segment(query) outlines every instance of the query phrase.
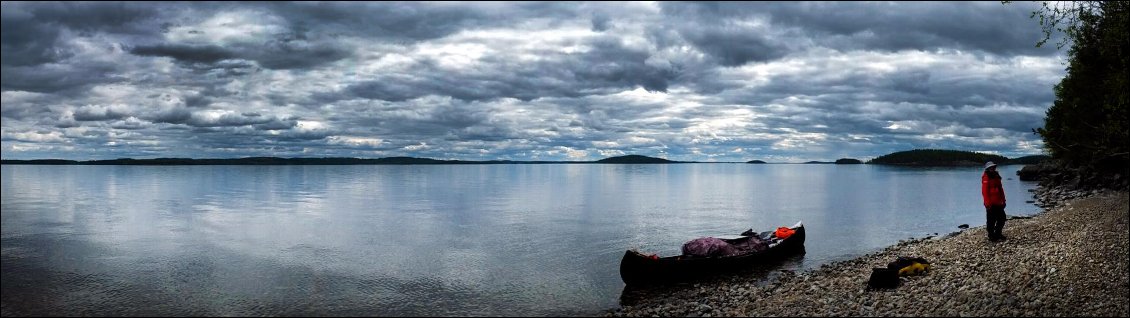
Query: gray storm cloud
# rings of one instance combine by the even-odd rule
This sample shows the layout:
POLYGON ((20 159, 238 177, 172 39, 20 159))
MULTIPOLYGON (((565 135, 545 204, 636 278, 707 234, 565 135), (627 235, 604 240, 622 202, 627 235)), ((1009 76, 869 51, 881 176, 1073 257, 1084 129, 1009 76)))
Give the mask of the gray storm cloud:
POLYGON ((125 157, 353 156, 358 157, 414 156, 443 159, 592 160, 614 155, 639 154, 694 161, 800 161, 866 158, 913 148, 947 148, 1017 156, 1039 153, 1040 141, 1033 133, 1053 99, 1052 86, 1064 76, 1064 52, 1035 46, 1042 35, 1036 21, 1028 18, 1034 4, 964 3, 700 3, 663 2, 655 3, 333 3, 69 3, 3 2, 0 49, 2 153, 4 159, 60 158, 85 160, 125 157))

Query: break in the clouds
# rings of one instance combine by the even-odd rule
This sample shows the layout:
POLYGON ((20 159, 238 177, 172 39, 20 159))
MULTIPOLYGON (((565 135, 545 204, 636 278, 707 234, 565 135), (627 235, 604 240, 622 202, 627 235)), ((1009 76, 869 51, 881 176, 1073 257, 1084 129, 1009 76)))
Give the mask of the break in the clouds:
POLYGON ((1064 51, 1034 45, 1042 36, 1038 22, 1028 17, 1037 4, 895 2, 891 3, 675 3, 671 2, 587 3, 412 3, 80 3, 2 2, 2 154, 5 159, 61 158, 82 160, 127 157, 363 157, 412 156, 444 159, 589 160, 624 154, 640 154, 677 160, 794 162, 848 157, 864 159, 913 148, 959 149, 1015 156, 1040 153, 1042 143, 1031 129, 1042 126, 1044 114, 1054 99, 1052 87, 1065 75, 1064 51))

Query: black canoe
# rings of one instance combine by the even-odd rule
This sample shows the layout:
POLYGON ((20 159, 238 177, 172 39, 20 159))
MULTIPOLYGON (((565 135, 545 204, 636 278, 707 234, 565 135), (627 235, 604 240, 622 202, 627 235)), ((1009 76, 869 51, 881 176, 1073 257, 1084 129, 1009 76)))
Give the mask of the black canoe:
MULTIPOLYGON (((795 233, 774 246, 759 252, 737 255, 714 257, 693 257, 684 255, 658 258, 651 258, 634 250, 627 250, 620 264, 620 276, 626 285, 644 285, 682 281, 705 275, 747 268, 754 264, 778 261, 792 255, 804 252, 805 231, 803 225, 799 222, 792 227, 795 233)), ((733 244, 749 240, 751 236, 744 236, 734 239, 722 239, 733 244)))

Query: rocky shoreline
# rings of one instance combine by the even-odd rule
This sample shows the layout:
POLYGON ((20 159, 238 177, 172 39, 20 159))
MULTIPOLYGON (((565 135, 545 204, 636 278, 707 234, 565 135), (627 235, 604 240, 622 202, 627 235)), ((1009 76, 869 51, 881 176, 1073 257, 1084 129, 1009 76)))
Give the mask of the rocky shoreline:
POLYGON ((1130 264, 1128 216, 1130 197, 1126 191, 1094 190, 1069 190, 1042 187, 1036 191, 1038 203, 1046 211, 1029 218, 1012 218, 1004 227, 1005 242, 987 241, 984 225, 943 237, 908 240, 880 251, 851 260, 832 263, 804 272, 778 271, 769 276, 757 274, 743 275, 666 288, 626 303, 622 300, 621 307, 605 312, 605 316, 951 316, 1130 316, 1130 264), (901 286, 891 290, 867 291, 866 284, 872 267, 882 267, 899 256, 921 256, 932 262, 931 271, 923 276, 901 277, 901 286))

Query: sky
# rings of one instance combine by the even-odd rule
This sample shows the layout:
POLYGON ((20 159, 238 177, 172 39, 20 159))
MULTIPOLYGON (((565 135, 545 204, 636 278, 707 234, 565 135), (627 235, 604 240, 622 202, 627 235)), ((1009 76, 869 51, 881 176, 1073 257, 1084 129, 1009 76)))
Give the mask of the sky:
POLYGON ((984 152, 1013 157, 1042 153, 1042 141, 1034 133, 1054 100, 1053 88, 1066 74, 1066 48, 1034 46, 1043 36, 1038 21, 1030 16, 1038 3, 962 2, 755 2, 751 3, 611 2, 232 2, 228 3, 110 2, 2 2, 0 155, 3 159, 232 158, 252 156, 374 158, 400 156, 471 160, 590 160, 634 154, 689 161, 741 161, 798 162, 852 158, 865 160, 898 151, 929 148, 984 152))

